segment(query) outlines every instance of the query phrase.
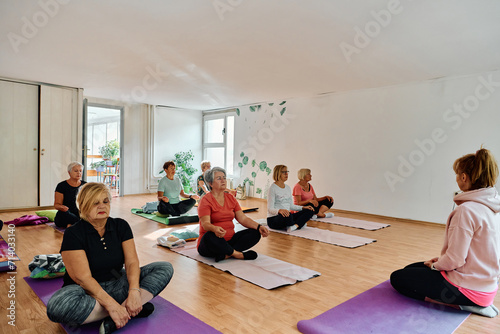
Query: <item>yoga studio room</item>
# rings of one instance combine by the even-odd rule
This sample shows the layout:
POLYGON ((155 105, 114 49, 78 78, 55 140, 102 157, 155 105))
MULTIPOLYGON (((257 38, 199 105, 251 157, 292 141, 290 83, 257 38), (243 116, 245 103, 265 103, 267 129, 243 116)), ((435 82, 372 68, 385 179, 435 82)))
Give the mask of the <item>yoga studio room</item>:
POLYGON ((21 0, 0 2, 0 334, 122 333, 341 334, 496 334, 500 333, 500 201, 499 188, 500 130, 500 2, 492 0, 463 1, 231 0, 21 0))

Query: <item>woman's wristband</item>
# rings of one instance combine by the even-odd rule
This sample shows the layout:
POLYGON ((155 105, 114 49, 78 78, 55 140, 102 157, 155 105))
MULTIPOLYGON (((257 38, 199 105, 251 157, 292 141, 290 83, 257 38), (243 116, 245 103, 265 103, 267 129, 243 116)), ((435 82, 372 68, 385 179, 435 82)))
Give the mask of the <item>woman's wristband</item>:
POLYGON ((259 224, 258 225, 258 226, 256 230, 259 231, 261 226, 263 225, 259 224))
POLYGON ((136 290, 140 292, 141 294, 141 292, 140 288, 131 288, 130 287, 129 292, 133 290, 136 290))

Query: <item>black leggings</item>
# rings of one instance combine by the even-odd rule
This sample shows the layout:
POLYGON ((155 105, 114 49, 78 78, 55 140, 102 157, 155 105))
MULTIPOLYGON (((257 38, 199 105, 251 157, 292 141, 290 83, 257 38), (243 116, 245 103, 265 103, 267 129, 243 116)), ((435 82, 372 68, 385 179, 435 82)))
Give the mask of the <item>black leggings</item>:
POLYGON ((201 256, 216 258, 223 258, 227 255, 232 255, 235 250, 241 252, 251 248, 259 242, 261 237, 260 232, 254 229, 246 229, 235 233, 231 239, 227 241, 223 238, 217 237, 214 232, 206 232, 201 239, 198 248, 198 252, 201 256))
POLYGON ((329 209, 333 206, 334 202, 333 201, 329 201, 326 197, 324 200, 320 201, 318 201, 318 205, 316 206, 315 206, 310 203, 306 204, 306 206, 310 205, 311 206, 314 208, 314 212, 316 215, 319 211, 321 207, 321 206, 325 206, 329 209))
POLYGON ((72 213, 69 210, 65 212, 61 211, 58 210, 55 217, 54 222, 57 227, 63 228, 67 228, 68 225, 70 225, 74 224, 80 220, 79 216, 72 213))
POLYGON ((297 224, 299 229, 303 227, 312 217, 314 215, 314 211, 307 209, 302 209, 304 210, 289 215, 288 217, 285 217, 280 214, 267 218, 267 222, 269 227, 273 229, 284 230, 289 226, 297 224))
POLYGON ((447 281, 442 275, 440 271, 432 270, 422 262, 411 264, 402 269, 396 271, 391 274, 390 281, 395 290, 408 297, 419 300, 425 300, 426 297, 446 304, 458 305, 479 306, 466 297, 454 286, 447 281))
POLYGON ((171 204, 160 200, 158 206, 158 211, 162 214, 168 214, 172 216, 179 216, 187 212, 195 205, 196 202, 197 201, 191 198, 186 200, 181 200, 179 203, 175 204, 171 204))

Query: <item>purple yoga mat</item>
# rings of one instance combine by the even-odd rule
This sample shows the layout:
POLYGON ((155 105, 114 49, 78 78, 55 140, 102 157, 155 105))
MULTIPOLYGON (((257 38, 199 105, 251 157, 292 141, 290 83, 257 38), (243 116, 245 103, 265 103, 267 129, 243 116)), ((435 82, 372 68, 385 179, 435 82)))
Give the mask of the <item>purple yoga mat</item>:
MULTIPOLYGON (((215 329, 166 300, 161 297, 157 296, 150 302, 155 305, 155 310, 153 314, 146 318, 133 319, 123 328, 116 333, 185 333, 191 334, 206 333, 222 333, 215 329)), ((24 279, 41 300, 46 305, 51 296, 62 286, 62 278, 42 280, 25 277, 24 279)), ((67 333, 75 333, 84 334, 97 333, 101 322, 96 322, 77 327, 63 326, 67 333)))
POLYGON ((312 319, 299 321, 297 325, 299 331, 306 334, 332 333, 377 333, 392 334, 413 333, 440 334, 453 333, 471 313, 458 310, 442 305, 414 300, 401 295, 393 289, 388 280, 378 285, 312 319))

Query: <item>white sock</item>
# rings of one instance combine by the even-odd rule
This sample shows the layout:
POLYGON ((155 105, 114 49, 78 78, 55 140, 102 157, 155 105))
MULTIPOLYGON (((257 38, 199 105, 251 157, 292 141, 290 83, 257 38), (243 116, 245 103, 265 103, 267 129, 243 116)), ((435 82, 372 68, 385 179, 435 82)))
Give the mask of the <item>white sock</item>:
POLYGON ((472 306, 460 305, 460 309, 466 311, 480 315, 492 318, 497 316, 499 313, 498 309, 493 305, 487 306, 489 307, 472 306))
POLYGON ((289 233, 294 231, 299 227, 295 224, 291 226, 286 227, 288 228, 285 230, 289 233))
POLYGON ((335 214, 331 212, 327 212, 326 214, 325 212, 325 218, 332 218, 334 215, 335 214))
POLYGON ((318 218, 316 214, 314 214, 311 219, 313 220, 318 218))

